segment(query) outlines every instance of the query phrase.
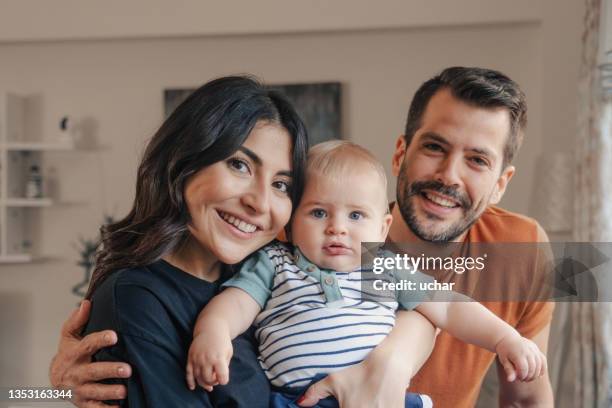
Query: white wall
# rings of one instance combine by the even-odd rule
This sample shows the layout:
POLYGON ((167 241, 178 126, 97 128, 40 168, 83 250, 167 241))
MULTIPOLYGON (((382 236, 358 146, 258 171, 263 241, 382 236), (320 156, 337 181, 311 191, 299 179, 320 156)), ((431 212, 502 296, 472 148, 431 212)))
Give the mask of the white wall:
POLYGON ((356 30, 408 27, 437 27, 445 25, 496 24, 512 22, 532 22, 540 20, 541 8, 545 0, 463 0, 459 1, 439 0, 378 0, 375 4, 368 0, 323 0, 297 1, 275 0, 238 1, 190 0, 107 0, 103 2, 85 2, 78 0, 56 0, 49 2, 34 0, 0 0, 0 42, 36 41, 115 38, 141 38, 146 37, 248 34, 356 30))
MULTIPOLYGON (((162 120, 162 89, 169 87, 194 86, 220 75, 250 71, 270 83, 342 81, 346 136, 372 149, 388 168, 395 138, 402 132, 408 103, 419 84, 447 65, 480 65, 503 70, 523 86, 530 106, 530 121, 526 142, 516 162, 518 172, 503 203, 508 208, 528 214, 534 179, 532 174, 539 152, 553 148, 568 149, 573 137, 580 5, 556 5, 535 23, 525 2, 518 2, 522 23, 289 34, 117 40, 42 42, 6 42, 0 45, 0 90, 40 94, 43 102, 43 130, 52 135, 58 118, 65 113, 84 121, 102 146, 94 152, 50 153, 44 167, 59 181, 59 197, 68 204, 41 210, 41 239, 43 252, 54 255, 54 259, 29 265, 0 265, 0 305, 12 312, 1 314, 3 356, 0 362, 0 384, 46 384, 48 363, 55 350, 59 327, 78 299, 68 292, 83 274, 75 264, 78 256, 73 247, 79 236, 93 237, 105 211, 118 216, 125 214, 133 198, 136 164, 145 142, 162 120)), ((0 31, 0 39, 48 36, 51 26, 21 32, 14 21, 9 31, 0 31)), ((32 3, 0 1, 1 6, 32 3)))

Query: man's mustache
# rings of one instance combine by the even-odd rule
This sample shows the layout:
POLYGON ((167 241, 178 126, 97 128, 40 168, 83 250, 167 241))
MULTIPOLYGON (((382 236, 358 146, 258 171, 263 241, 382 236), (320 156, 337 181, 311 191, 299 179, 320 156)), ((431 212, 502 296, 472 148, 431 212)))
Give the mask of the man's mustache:
POLYGON ((472 202, 466 194, 459 192, 457 188, 448 186, 438 181, 416 181, 410 184, 409 196, 423 193, 427 190, 436 192, 443 195, 450 197, 459 202, 460 206, 465 209, 471 208, 472 202))

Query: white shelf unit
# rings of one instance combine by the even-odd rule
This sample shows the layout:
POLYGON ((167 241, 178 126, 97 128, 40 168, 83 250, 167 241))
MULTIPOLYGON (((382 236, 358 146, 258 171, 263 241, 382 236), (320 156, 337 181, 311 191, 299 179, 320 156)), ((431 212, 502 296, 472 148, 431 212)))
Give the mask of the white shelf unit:
POLYGON ((25 134, 28 97, 10 94, 0 94, 0 264, 7 263, 24 263, 31 262, 35 259, 38 245, 37 234, 40 224, 40 208, 51 206, 53 202, 49 197, 33 198, 25 198, 25 190, 29 170, 32 165, 41 166, 43 157, 48 152, 74 149, 73 144, 65 142, 58 142, 39 140, 27 140, 25 134))
POLYGON ((58 151, 73 150, 75 146, 71 143, 63 142, 6 142, 0 148, 3 148, 8 151, 32 152, 39 151, 58 151))

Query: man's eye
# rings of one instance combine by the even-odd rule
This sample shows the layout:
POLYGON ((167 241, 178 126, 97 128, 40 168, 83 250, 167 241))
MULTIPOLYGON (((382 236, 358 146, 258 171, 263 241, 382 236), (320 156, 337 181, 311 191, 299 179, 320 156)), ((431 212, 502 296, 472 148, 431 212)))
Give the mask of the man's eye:
POLYGON ((472 157, 470 160, 475 164, 479 166, 488 166, 488 162, 485 160, 479 157, 472 157))
POLYGON ((313 209, 310 214, 316 218, 325 218, 327 215, 326 211, 322 209, 313 209))
POLYGON ((363 218, 364 217, 363 213, 362 213, 358 211, 354 211, 349 214, 349 218, 352 220, 359 220, 363 218))
POLYGON ((291 190, 291 186, 288 182, 282 181, 277 181, 273 183, 273 187, 277 189, 279 191, 286 194, 289 194, 291 190))
POLYGON ((428 143, 424 145, 424 146, 427 150, 439 152, 443 151, 443 150, 442 146, 436 143, 428 143))
POLYGON ((227 161, 229 167, 239 172, 244 173, 250 173, 250 169, 247 163, 244 161, 240 159, 234 158, 232 158, 227 161))

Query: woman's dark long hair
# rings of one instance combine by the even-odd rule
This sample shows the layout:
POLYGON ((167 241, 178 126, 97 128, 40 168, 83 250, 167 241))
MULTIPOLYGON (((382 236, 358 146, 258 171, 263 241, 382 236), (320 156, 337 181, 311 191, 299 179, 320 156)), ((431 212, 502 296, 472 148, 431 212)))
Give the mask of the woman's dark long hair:
POLYGON ((167 119, 149 142, 137 172, 136 196, 130 213, 122 220, 101 228, 102 245, 97 254, 95 267, 86 298, 90 298, 95 290, 109 274, 119 269, 147 265, 170 253, 184 243, 189 233, 187 228, 190 218, 183 194, 186 181, 193 175, 205 167, 228 158, 243 144, 258 121, 267 121, 277 123, 285 128, 292 138, 293 181, 291 198, 295 208, 303 191, 305 162, 308 145, 305 126, 291 105, 282 94, 267 88, 251 77, 239 76, 218 78, 205 84, 188 97, 167 119))

